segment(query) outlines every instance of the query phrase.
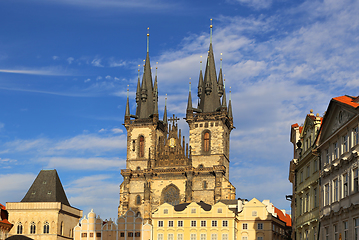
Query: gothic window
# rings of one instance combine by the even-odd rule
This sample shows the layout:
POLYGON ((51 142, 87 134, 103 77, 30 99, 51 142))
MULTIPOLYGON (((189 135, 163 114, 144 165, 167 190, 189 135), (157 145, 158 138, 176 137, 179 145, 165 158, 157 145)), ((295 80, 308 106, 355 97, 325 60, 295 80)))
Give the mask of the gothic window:
POLYGON ((203 151, 205 152, 209 152, 210 150, 210 133, 211 132, 207 131, 205 133, 204 131, 203 138, 203 151))
POLYGON ((19 222, 17 226, 17 234, 22 234, 23 231, 23 227, 21 222, 19 222))
POLYGON ((30 234, 35 234, 36 232, 36 226, 34 222, 31 222, 30 229, 30 234))
POLYGON ((137 195, 136 198, 136 205, 140 205, 141 203, 141 199, 140 195, 137 195))
POLYGON ((207 182, 205 181, 203 181, 203 189, 207 189, 207 182))
POLYGON ((139 138, 139 157, 144 157, 144 153, 145 147, 144 149, 145 145, 144 138, 145 137, 141 136, 139 138))
POLYGON ((48 234, 49 232, 49 223, 46 221, 44 224, 43 232, 44 234, 48 234))
POLYGON ((142 170, 141 169, 139 166, 135 169, 138 171, 142 170))
POLYGON ((176 186, 172 185, 168 185, 162 192, 162 203, 168 203, 174 206, 174 205, 178 205, 180 201, 179 192, 179 190, 176 186))
POLYGON ((60 229, 60 234, 63 235, 64 224, 65 223, 61 222, 60 229))

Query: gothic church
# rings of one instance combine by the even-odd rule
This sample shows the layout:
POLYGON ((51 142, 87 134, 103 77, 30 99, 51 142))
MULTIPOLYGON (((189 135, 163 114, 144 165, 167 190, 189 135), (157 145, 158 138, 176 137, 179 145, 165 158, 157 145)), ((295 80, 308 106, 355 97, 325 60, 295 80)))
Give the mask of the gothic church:
POLYGON ((185 136, 181 137, 181 131, 176 123, 178 119, 173 115, 172 119, 167 117, 167 106, 165 106, 163 120, 160 120, 158 112, 158 96, 157 73, 153 83, 150 63, 149 50, 149 34, 147 34, 147 53, 142 80, 138 77, 136 96, 136 115, 130 114, 129 99, 127 99, 124 125, 127 131, 127 155, 126 168, 120 171, 124 179, 120 187, 120 204, 118 210, 118 216, 122 215, 129 209, 139 212, 145 220, 151 220, 151 213, 160 205, 166 202, 173 205, 193 201, 198 202, 202 201, 212 205, 220 200, 229 199, 235 199, 235 188, 229 181, 229 146, 230 132, 234 128, 231 102, 230 98, 227 106, 224 80, 222 74, 222 65, 217 78, 212 43, 212 24, 210 30, 210 42, 207 61, 203 78, 202 67, 199 74, 198 91, 198 108, 192 107, 191 89, 189 93, 185 119, 189 126, 189 144, 185 142, 185 136))

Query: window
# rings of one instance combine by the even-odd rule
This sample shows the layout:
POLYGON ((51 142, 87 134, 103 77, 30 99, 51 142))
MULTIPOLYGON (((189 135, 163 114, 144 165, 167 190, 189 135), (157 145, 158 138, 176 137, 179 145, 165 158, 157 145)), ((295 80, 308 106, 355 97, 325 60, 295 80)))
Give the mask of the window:
POLYGON ((163 227, 163 221, 158 221, 158 227, 163 227))
POLYGON ((201 220, 201 227, 206 227, 206 221, 205 220, 201 220))
POLYGON ((121 232, 120 235, 120 237, 125 237, 125 233, 123 232, 121 232))
POLYGON ((157 238, 159 240, 163 240, 163 233, 158 233, 157 238))
POLYGON ((302 196, 299 200, 299 214, 301 215, 303 212, 303 201, 302 196))
POLYGON ((309 231, 307 229, 305 232, 305 240, 309 240, 309 231))
POLYGON ((164 214, 168 214, 168 209, 164 209, 164 214))
POLYGON ((203 189, 207 189, 207 182, 205 181, 203 181, 203 189))
POLYGON ((63 235, 65 234, 63 234, 64 226, 64 222, 61 222, 60 229, 60 234, 63 235))
POLYGON ((218 208, 217 213, 222 213, 222 208, 218 208))
POLYGON ((315 226, 313 228, 313 239, 316 240, 317 238, 317 230, 315 226))
POLYGON ((334 179, 336 180, 333 180, 333 199, 334 203, 336 201, 338 201, 338 190, 339 192, 338 187, 338 179, 334 179))
POLYGON ((252 211, 252 216, 257 216, 257 211, 252 211))
POLYGON ((348 240, 348 221, 344 221, 343 224, 344 233, 343 236, 343 240, 348 240))
POLYGON ((211 234, 211 240, 217 240, 217 234, 211 234))
POLYGON ((339 240, 339 235, 337 225, 335 225, 337 224, 333 225, 334 236, 334 240, 339 240))
POLYGON ((348 175, 346 172, 343 176, 343 196, 344 198, 348 196, 349 192, 348 191, 348 175))
POLYGON ((325 227, 325 240, 329 240, 329 228, 327 227, 325 227))
POLYGON ((357 145, 359 142, 359 136, 358 127, 355 127, 353 130, 353 146, 357 145))
POLYGON ((196 227, 196 222, 197 221, 193 220, 191 222, 191 227, 196 227))
POLYGON ((227 220, 223 220, 222 223, 223 228, 224 227, 228 227, 228 221, 227 220))
POLYGON ((137 195, 136 198, 136 205, 140 205, 141 203, 141 199, 140 195, 137 195))
POLYGON ((310 165, 308 165, 307 168, 307 173, 306 177, 309 178, 310 176, 310 165))
POLYGON ((243 240, 248 240, 248 237, 247 236, 243 236, 242 239, 243 240))
POLYGON ((195 233, 191 233, 190 238, 190 240, 196 240, 196 234, 195 233))
POLYGON ((82 233, 81 236, 83 238, 87 238, 87 233, 82 233))
POLYGON ((181 220, 179 221, 178 222, 178 227, 183 227, 183 221, 181 220))
POLYGON ((228 240, 228 235, 229 234, 226 233, 222 234, 222 240, 228 240))
POLYGON ((134 233, 133 235, 133 232, 128 232, 128 237, 133 237, 134 233))
POLYGON ((258 223, 257 225, 257 229, 260 230, 264 229, 263 228, 263 223, 258 223))
POLYGON ((206 238, 206 234, 203 234, 203 232, 200 236, 200 240, 208 240, 206 238))
POLYGON ((329 205, 329 195, 330 197, 329 192, 329 184, 326 184, 324 187, 324 202, 325 204, 323 205, 329 205))
POLYGON ((140 232, 135 232, 135 237, 140 237, 140 232))
POLYGON ((203 138, 203 148, 204 152, 209 152, 210 148, 210 134, 209 132, 205 132, 203 138))
POLYGON ((90 233, 90 237, 93 238, 93 233, 90 233))
POLYGON ((135 142, 137 141, 133 140, 132 143, 132 151, 135 151, 135 142))
POLYGON ((183 235, 184 234, 181 233, 177 234, 177 240, 183 240, 183 235))
POLYGON ((99 233, 96 233, 96 237, 100 238, 101 237, 101 233, 97 232, 99 233))
POLYGON ((317 188, 314 188, 313 192, 314 194, 313 193, 314 197, 314 208, 318 207, 318 201, 317 192, 317 188))
POLYGON ((314 160, 314 164, 313 162, 314 166, 314 172, 318 171, 318 160, 314 160))
POLYGON ((256 238, 258 239, 256 240, 263 240, 263 237, 261 236, 256 238))
POLYGON ((168 227, 173 227, 174 225, 172 220, 168 221, 168 227))
POLYGON ((358 180, 358 168, 357 168, 353 170, 353 180, 354 192, 358 192, 358 185, 359 187, 358 180))
POLYGON ((212 227, 217 227, 217 220, 212 220, 212 227))
POLYGON ((48 234, 49 232, 49 223, 46 221, 44 224, 43 228, 43 232, 44 234, 48 234))
POLYGON ((36 232, 36 226, 34 222, 31 222, 30 229, 30 234, 35 234, 36 232))
POLYGON ((346 135, 342 137, 342 153, 348 152, 348 135, 346 135))
POLYGON ((19 222, 17 226, 17 234, 22 234, 23 231, 23 227, 21 222, 19 222))
POLYGON ((243 229, 245 230, 248 229, 248 224, 247 223, 243 223, 242 228, 243 229))
POLYGON ((174 240, 174 235, 171 233, 169 233, 168 236, 168 240, 174 240))
POLYGON ((338 157, 338 144, 336 141, 333 145, 334 153, 333 151, 334 156, 333 154, 333 159, 337 159, 338 157))
POLYGON ((307 193, 306 196, 305 202, 306 200, 305 205, 305 212, 308 212, 309 208, 309 193, 307 193))
POLYGON ((144 137, 142 136, 140 136, 139 141, 139 157, 144 157, 144 137))
POLYGON ((191 211, 191 213, 196 213, 196 208, 192 208, 191 211))
POLYGON ((354 221, 354 238, 355 240, 359 239, 359 218, 355 218, 354 221))
POLYGON ((330 158, 329 149, 326 149, 325 152, 325 164, 329 164, 330 160, 330 158))
POLYGON ((303 181, 303 171, 301 171, 300 174, 300 183, 304 182, 303 181))

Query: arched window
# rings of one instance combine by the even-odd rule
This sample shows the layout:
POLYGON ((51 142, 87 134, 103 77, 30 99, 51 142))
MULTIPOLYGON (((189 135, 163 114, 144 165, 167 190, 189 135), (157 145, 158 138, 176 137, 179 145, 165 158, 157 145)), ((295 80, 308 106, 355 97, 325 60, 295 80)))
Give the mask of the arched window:
POLYGON ((171 184, 164 189, 163 190, 161 195, 162 203, 168 203, 174 206, 179 204, 180 201, 179 190, 175 185, 171 184))
POLYGON ((140 195, 137 195, 136 198, 136 205, 140 205, 141 203, 141 199, 140 195))
POLYGON ((142 170, 141 169, 139 166, 135 169, 138 171, 142 170))
POLYGON ((203 151, 205 152, 209 152, 210 148, 210 134, 209 132, 205 132, 203 136, 203 151))
POLYGON ((63 221, 62 223, 61 221, 60 230, 60 234, 63 235, 64 225, 63 221))
POLYGON ((139 157, 144 157, 144 151, 145 147, 144 149, 145 145, 144 138, 143 136, 140 136, 139 141, 139 157))
POLYGON ((31 222, 30 229, 30 234, 35 234, 36 232, 36 224, 33 222, 31 222))
POLYGON ((48 234, 49 232, 49 223, 46 221, 44 224, 43 228, 43 232, 44 234, 48 234))
POLYGON ((23 226, 21 222, 19 222, 17 226, 17 234, 22 234, 23 230, 23 226))

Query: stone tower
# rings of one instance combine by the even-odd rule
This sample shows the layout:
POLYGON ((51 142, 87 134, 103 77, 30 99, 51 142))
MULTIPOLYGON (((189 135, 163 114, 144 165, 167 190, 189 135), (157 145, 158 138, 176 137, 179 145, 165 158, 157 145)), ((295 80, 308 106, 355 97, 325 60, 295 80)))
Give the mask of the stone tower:
POLYGON ((127 131, 127 152, 126 169, 120 170, 124 180, 120 186, 120 204, 118 210, 119 216, 123 214, 130 208, 141 215, 146 220, 151 221, 151 213, 161 204, 165 202, 175 205, 184 202, 203 201, 211 205, 221 199, 235 199, 235 189, 229 181, 229 135, 233 127, 233 123, 231 107, 231 100, 227 108, 226 97, 221 69, 217 81, 212 44, 210 44, 204 80, 201 70, 198 95, 200 100, 198 108, 193 108, 191 93, 189 93, 186 120, 190 128, 190 147, 185 141, 177 124, 178 119, 174 114, 172 118, 167 119, 167 106, 165 105, 163 120, 159 120, 158 107, 157 73, 153 84, 152 78, 149 53, 149 34, 147 34, 147 53, 142 80, 138 77, 136 96, 136 115, 130 115, 129 98, 127 99, 124 125, 127 131))

